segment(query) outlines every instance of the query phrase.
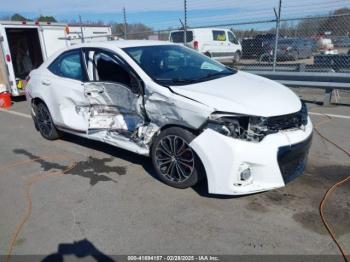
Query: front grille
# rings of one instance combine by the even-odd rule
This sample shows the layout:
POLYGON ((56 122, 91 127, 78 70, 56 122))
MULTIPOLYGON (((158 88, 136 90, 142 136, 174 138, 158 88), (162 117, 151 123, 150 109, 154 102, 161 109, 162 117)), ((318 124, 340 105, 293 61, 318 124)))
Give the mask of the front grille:
POLYGON ((299 128, 302 124, 302 117, 301 115, 298 111, 297 113, 286 115, 273 117, 269 117, 267 120, 267 124, 268 130, 273 131, 288 130, 286 129, 299 128))
POLYGON ((307 123, 307 111, 306 106, 303 102, 301 110, 295 113, 290 114, 286 115, 271 117, 267 118, 267 127, 270 132, 277 132, 281 130, 293 129, 294 128, 299 128, 304 125, 304 127, 307 123))
POLYGON ((285 183, 288 183, 296 177, 302 174, 305 168, 308 154, 310 146, 311 146, 312 136, 300 143, 289 146, 280 147, 278 151, 278 163, 285 183))

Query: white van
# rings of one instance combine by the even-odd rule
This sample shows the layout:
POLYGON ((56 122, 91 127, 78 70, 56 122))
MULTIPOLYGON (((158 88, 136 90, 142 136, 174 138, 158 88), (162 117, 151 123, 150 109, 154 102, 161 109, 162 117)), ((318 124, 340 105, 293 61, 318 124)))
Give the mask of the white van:
POLYGON ((1 86, 6 86, 7 90, 14 96, 24 95, 24 88, 26 84, 26 79, 32 69, 37 68, 50 56, 59 50, 81 42, 81 30, 87 42, 95 41, 94 38, 105 41, 111 34, 111 28, 108 26, 92 26, 83 25, 82 27, 74 25, 68 25, 64 23, 36 22, 22 21, 0 21, 0 83, 1 86))
MULTIPOLYGON (((187 29, 187 46, 192 48, 216 60, 223 62, 231 61, 236 62, 240 60, 242 53, 242 48, 240 43, 233 32, 229 29, 215 28, 199 28, 195 29, 187 29)), ((169 37, 169 41, 176 43, 184 43, 184 30, 178 30, 176 31, 171 31, 169 37)))

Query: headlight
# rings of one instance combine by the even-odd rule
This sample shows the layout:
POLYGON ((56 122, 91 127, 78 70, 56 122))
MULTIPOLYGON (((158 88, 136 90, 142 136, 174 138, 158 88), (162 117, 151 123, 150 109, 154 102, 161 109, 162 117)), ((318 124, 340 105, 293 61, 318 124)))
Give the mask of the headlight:
POLYGON ((301 110, 295 113, 284 115, 268 117, 242 115, 238 114, 229 114, 213 113, 209 118, 206 127, 216 131, 224 135, 248 141, 259 142, 265 137, 270 134, 276 133, 282 130, 291 130, 303 128, 308 122, 308 114, 306 105, 302 101, 302 106, 301 110))
POLYGON ((241 138, 243 139, 246 135, 249 122, 249 116, 235 115, 231 115, 213 114, 208 121, 207 125, 206 127, 218 132, 224 135, 229 136, 236 138, 241 138))
POLYGON ((306 126, 308 122, 308 110, 306 105, 305 102, 302 101, 302 107, 300 111, 301 123, 302 125, 306 126))

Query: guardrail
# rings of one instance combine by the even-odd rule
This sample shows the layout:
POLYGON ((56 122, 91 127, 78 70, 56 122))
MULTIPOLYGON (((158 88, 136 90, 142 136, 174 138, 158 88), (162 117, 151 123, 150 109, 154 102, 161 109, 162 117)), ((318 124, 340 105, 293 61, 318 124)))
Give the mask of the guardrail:
POLYGON ((337 89, 342 90, 350 90, 350 73, 335 73, 329 72, 325 73, 315 72, 284 72, 262 71, 244 70, 244 71, 265 77, 279 82, 287 86, 292 87, 297 87, 316 88, 325 90, 325 94, 324 98, 323 105, 326 106, 330 105, 333 90, 337 89))

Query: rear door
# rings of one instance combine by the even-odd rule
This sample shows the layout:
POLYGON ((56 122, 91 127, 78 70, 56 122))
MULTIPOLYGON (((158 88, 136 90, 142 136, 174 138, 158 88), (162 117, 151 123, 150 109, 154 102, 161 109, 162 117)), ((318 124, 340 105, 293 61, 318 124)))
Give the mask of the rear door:
POLYGON ((68 131, 79 133, 86 133, 88 130, 89 104, 84 92, 84 82, 88 80, 85 72, 81 49, 79 48, 64 52, 49 65, 46 72, 42 74, 39 82, 41 91, 44 96, 44 99, 57 126, 68 131))
POLYGON ((87 48, 83 51, 89 81, 84 84, 84 94, 88 101, 90 108, 90 113, 88 119, 88 132, 92 135, 99 133, 104 136, 104 139, 115 143, 115 140, 119 138, 131 137, 138 127, 144 123, 143 116, 142 91, 142 82, 129 66, 124 61, 111 51, 99 49, 87 48))

